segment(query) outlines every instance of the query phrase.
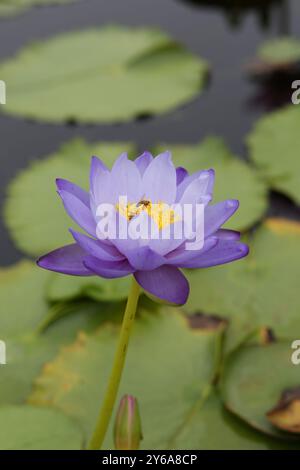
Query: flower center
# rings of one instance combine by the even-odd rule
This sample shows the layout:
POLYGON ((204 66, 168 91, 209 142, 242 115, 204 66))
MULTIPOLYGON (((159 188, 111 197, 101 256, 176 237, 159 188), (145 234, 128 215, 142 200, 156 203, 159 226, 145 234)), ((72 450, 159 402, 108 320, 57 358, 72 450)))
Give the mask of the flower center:
POLYGON ((157 225, 160 230, 167 226, 172 224, 180 220, 180 217, 175 214, 174 210, 170 208, 168 204, 160 202, 154 204, 149 200, 143 199, 136 203, 128 203, 127 205, 117 204, 117 209, 122 216, 126 217, 130 221, 135 217, 139 215, 144 210, 154 221, 157 225))

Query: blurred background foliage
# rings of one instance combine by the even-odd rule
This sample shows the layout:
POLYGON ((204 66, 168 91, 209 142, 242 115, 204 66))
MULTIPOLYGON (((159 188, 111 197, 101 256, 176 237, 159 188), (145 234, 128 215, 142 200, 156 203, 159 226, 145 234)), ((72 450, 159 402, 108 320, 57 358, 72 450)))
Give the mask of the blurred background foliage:
MULTIPOLYGON (((207 1, 154 0, 127 0, 126 8, 117 1, 82 0, 74 1, 0 1, 0 16, 10 14, 0 21, 0 79, 7 81, 7 104, 0 109, 1 150, 2 154, 1 191, 3 214, 1 235, 0 302, 0 338, 6 342, 8 364, 0 366, 0 420, 6 424, 0 430, 0 449, 62 448, 83 449, 91 433, 112 362, 113 354, 128 290, 129 279, 73 278, 39 270, 34 263, 35 257, 70 241, 70 223, 55 192, 55 177, 67 178, 87 188, 90 155, 99 155, 109 167, 123 150, 133 158, 146 148, 156 153, 167 148, 172 151, 175 163, 191 171, 213 167, 216 171, 215 201, 237 197, 242 205, 229 226, 240 231, 250 247, 250 257, 230 265, 187 272, 192 293, 182 309, 159 305, 142 295, 120 393, 138 396, 143 426, 143 447, 157 449, 300 449, 300 389, 299 368, 291 362, 291 342, 300 337, 300 301, 299 292, 300 264, 300 186, 299 147, 300 105, 291 105, 292 81, 300 78, 299 1, 207 1), (44 3, 43 8, 28 8, 44 3), (53 6, 49 3, 73 3, 53 6)), ((104 446, 113 447, 111 429, 104 446)))
POLYGON ((0 16, 11 16, 16 15, 25 11, 32 6, 52 5, 67 3, 77 0, 1 0, 0 5, 0 16))

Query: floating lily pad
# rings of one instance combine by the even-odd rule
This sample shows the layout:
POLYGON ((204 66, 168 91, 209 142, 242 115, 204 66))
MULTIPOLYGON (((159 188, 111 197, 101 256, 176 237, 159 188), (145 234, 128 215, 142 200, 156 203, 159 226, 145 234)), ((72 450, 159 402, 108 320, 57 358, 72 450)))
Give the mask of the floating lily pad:
POLYGON ((200 144, 192 145, 166 144, 158 146, 155 151, 160 151, 167 148, 172 152, 174 163, 178 166, 182 166, 188 169, 189 173, 204 169, 214 168, 216 173, 216 181, 214 193, 214 201, 217 202, 221 200, 233 198, 240 200, 240 209, 230 220, 228 226, 233 229, 243 230, 248 228, 261 218, 265 211, 267 206, 266 188, 257 172, 247 164, 234 156, 224 143, 222 139, 215 137, 209 137, 200 144))
POLYGON ((294 339, 296 331, 300 331, 300 300, 299 296, 300 256, 299 246, 300 238, 300 223, 279 219, 269 219, 256 232, 253 237, 246 240, 250 246, 250 253, 247 258, 227 265, 201 270, 186 271, 190 284, 190 295, 185 310, 192 312, 198 311, 212 314, 217 313, 231 321, 227 336, 228 347, 232 347, 251 332, 260 327, 265 326, 271 327, 278 336, 294 339))
POLYGON ((248 144, 251 158, 272 189, 279 191, 287 195, 298 204, 300 204, 300 170, 299 147, 300 111, 300 106, 291 105, 286 108, 265 116, 258 121, 248 138, 248 144))
POLYGON ((195 56, 173 40, 166 34, 156 29, 132 28, 117 26, 108 26, 102 28, 64 34, 38 44, 26 46, 16 57, 0 64, 0 78, 9 84, 9 99, 2 111, 29 118, 57 122, 73 120, 83 122, 107 122, 126 121, 145 114, 160 114, 185 103, 197 95, 203 87, 208 68, 206 62, 195 56))
POLYGON ((0 450, 78 450, 82 448, 82 434, 76 423, 56 410, 48 409, 43 409, 27 405, 21 406, 12 406, 0 407, 0 450))
POLYGON ((289 442, 281 442, 258 433, 224 410, 221 400, 216 392, 212 391, 208 398, 197 408, 196 406, 189 422, 175 439, 177 449, 223 450, 295 450, 299 450, 300 446, 295 443, 289 442))
POLYGON ((114 160, 124 151, 133 152, 133 145, 128 143, 115 143, 89 144, 79 139, 65 144, 58 152, 40 161, 36 161, 27 169, 20 173, 10 185, 8 191, 8 196, 5 207, 5 217, 6 223, 17 246, 26 253, 36 257, 61 246, 72 242, 72 238, 68 230, 69 227, 76 227, 66 213, 60 200, 56 193, 55 179, 59 177, 67 179, 87 189, 89 185, 89 169, 92 155, 99 155, 105 163, 111 166, 114 160))
MULTIPOLYGON (((292 351, 290 342, 285 342, 281 343, 274 343, 267 346, 249 346, 234 354, 229 360, 225 369, 224 377, 222 387, 223 395, 227 408, 244 420, 253 427, 263 432, 277 437, 283 439, 296 438, 290 433, 284 433, 271 424, 266 414, 275 406, 283 391, 288 388, 299 387, 300 383, 299 371, 291 361, 291 355, 292 351)), ((298 436, 298 443, 300 449, 300 442, 298 436)))
POLYGON ((45 286, 50 276, 46 271, 42 272, 39 268, 29 261, 23 261, 11 267, 0 269, 0 306, 1 310, 0 319, 0 336, 3 340, 8 337, 15 336, 31 330, 39 324, 45 316, 49 308, 44 299, 44 294, 45 286))
POLYGON ((290 432, 300 434, 300 386, 297 387, 284 390, 281 395, 279 400, 276 404, 266 415, 269 421, 276 427, 282 430, 290 432))
POLYGON ((0 16, 8 16, 20 13, 28 9, 32 6, 50 5, 70 3, 77 0, 0 0, 0 16))
MULTIPOLYGON (((260 449, 281 447, 277 442, 258 435, 247 427, 239 423, 223 411, 221 402, 214 390, 212 384, 220 360, 219 347, 225 325, 217 325, 213 328, 190 328, 188 323, 176 309, 169 308, 155 315, 141 314, 137 320, 128 352, 128 358, 121 385, 120 396, 127 392, 139 398, 144 438, 142 442, 143 448, 160 449, 260 449)), ((64 350, 43 372, 36 382, 30 399, 31 403, 46 406, 54 406, 77 420, 84 427, 87 439, 94 426, 112 362, 118 330, 110 325, 105 325, 94 335, 81 335, 71 347, 64 350)), ((105 442, 105 448, 113 448, 111 427, 105 442)))
POLYGON ((69 306, 68 310, 64 312, 66 316, 52 325, 51 313, 52 309, 43 298, 51 273, 43 272, 34 264, 27 261, 22 261, 15 267, 0 269, 0 303, 1 307, 0 322, 0 339, 6 343, 6 365, 1 366, 0 404, 16 404, 24 402, 30 391, 33 380, 46 362, 54 358, 61 347, 74 341, 79 331, 92 332, 104 321, 119 321, 119 313, 122 314, 123 307, 118 304, 100 304, 92 302, 77 302, 69 306), (40 331, 40 325, 44 326, 43 331, 40 331))
MULTIPOLYGON (((183 424, 186 417, 198 400, 202 399, 205 388, 213 379, 217 359, 215 349, 221 333, 211 330, 204 332, 190 329, 186 320, 173 309, 168 309, 165 313, 154 315, 140 315, 136 323, 129 350, 120 392, 120 396, 126 392, 138 397, 142 414, 144 438, 143 443, 144 448, 169 448, 167 443, 183 424)), ((110 370, 118 335, 118 328, 106 325, 94 336, 80 335, 76 343, 56 358, 37 380, 30 402, 41 405, 57 407, 78 420, 84 428, 88 437, 92 431, 110 370), (77 382, 68 384, 68 377, 78 377, 77 382)))
POLYGON ((281 65, 285 64, 289 64, 300 61, 300 40, 292 37, 282 37, 267 41, 261 45, 258 51, 258 57, 263 61, 269 64, 275 65, 279 64, 281 65))

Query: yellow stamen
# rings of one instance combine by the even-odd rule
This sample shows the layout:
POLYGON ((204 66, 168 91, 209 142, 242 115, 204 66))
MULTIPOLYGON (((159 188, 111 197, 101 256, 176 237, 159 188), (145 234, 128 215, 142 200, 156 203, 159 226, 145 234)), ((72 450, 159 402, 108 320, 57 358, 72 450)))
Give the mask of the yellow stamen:
POLYGON ((117 204, 116 207, 120 214, 127 218, 127 220, 130 220, 144 211, 152 218, 157 225, 160 230, 167 226, 175 223, 180 220, 180 216, 176 215, 174 210, 170 208, 168 204, 160 202, 154 204, 150 201, 144 199, 137 203, 128 203, 127 205, 117 204))

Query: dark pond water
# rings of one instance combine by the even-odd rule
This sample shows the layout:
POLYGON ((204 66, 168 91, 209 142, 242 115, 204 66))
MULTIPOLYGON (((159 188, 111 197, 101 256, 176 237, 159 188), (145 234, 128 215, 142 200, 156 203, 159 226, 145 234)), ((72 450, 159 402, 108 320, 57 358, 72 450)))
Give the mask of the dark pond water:
MULTIPOLYGON (((245 69, 245 64, 254 57, 258 45, 268 38, 288 33, 300 37, 300 0, 277 0, 241 1, 242 4, 266 5, 262 8, 246 8, 241 12, 237 6, 230 10, 220 7, 221 1, 145 0, 83 0, 67 6, 36 8, 12 19, 0 20, 0 60, 10 56, 30 41, 43 39, 61 32, 109 23, 118 23, 128 25, 148 25, 161 27, 196 53, 207 59, 212 66, 212 76, 204 93, 185 107, 163 116, 119 125, 79 126, 46 125, 0 115, 1 168, 0 177, 0 200, 2 205, 7 184, 29 161, 51 153, 63 142, 77 136, 84 136, 88 141, 105 140, 134 140, 142 150, 159 141, 196 142, 211 134, 223 136, 231 148, 243 158, 247 158, 244 139, 258 117, 286 99, 288 83, 267 93, 256 83, 249 81, 245 69)), ((0 228, 0 265, 8 265, 20 257, 1 221, 0 228)), ((299 218, 299 210, 283 197, 271 195, 270 213, 299 218)), ((237 4, 240 2, 225 0, 223 4, 237 4)))

